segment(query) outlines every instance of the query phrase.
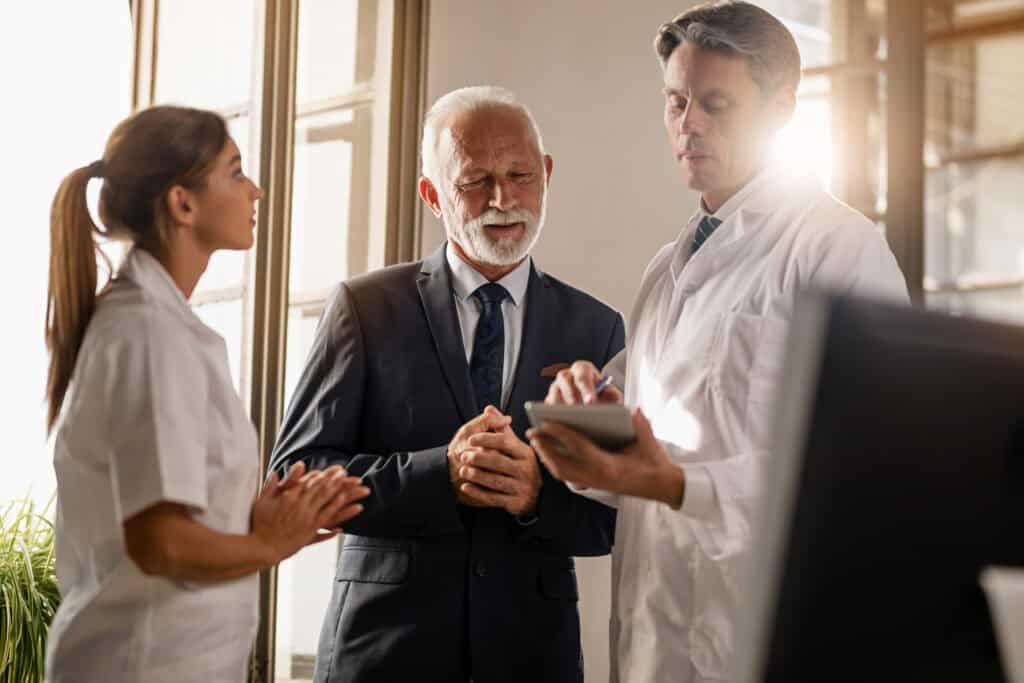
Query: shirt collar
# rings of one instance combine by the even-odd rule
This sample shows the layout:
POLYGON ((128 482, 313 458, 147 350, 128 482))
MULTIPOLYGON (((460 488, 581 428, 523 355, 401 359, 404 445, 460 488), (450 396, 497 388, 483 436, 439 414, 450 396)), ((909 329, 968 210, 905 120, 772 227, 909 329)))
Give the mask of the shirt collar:
POLYGON ((707 211, 702 199, 698 199, 698 208, 696 212, 691 218, 688 225, 710 216, 724 223, 736 214, 740 210, 756 213, 766 213, 770 208, 774 193, 771 189, 774 185, 773 179, 775 175, 771 166, 767 166, 756 174, 735 194, 713 213, 707 211))
POLYGON ((125 256, 116 276, 132 281, 157 302, 182 313, 190 318, 195 316, 183 293, 160 262, 146 250, 138 247, 132 247, 125 256))
MULTIPOLYGON (((486 278, 456 254, 450 240, 446 247, 445 255, 452 274, 452 285, 456 295, 463 301, 467 301, 480 286, 489 282, 486 278)), ((528 256, 512 271, 496 281, 507 290, 514 305, 519 306, 524 299, 528 284, 532 258, 528 256)))

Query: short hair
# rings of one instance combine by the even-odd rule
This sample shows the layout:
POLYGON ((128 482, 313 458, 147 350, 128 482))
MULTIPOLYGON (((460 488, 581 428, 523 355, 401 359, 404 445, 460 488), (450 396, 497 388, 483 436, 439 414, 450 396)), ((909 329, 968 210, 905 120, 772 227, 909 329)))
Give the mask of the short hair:
POLYGON ((654 48, 664 67, 676 48, 683 42, 707 49, 739 57, 747 62, 752 78, 764 93, 772 93, 782 86, 791 86, 796 89, 801 79, 801 62, 796 40, 780 20, 767 11, 753 4, 740 0, 720 0, 702 4, 685 11, 670 22, 660 25, 654 41, 654 48))
POLYGON ((441 131, 452 118, 460 114, 497 107, 506 107, 520 112, 525 118, 531 129, 540 153, 544 154, 543 140, 538 126, 532 114, 527 107, 520 102, 512 92, 504 88, 488 85, 461 88, 447 93, 436 100, 424 117, 421 151, 422 163, 422 174, 437 186, 440 182, 440 170, 437 154, 441 131))

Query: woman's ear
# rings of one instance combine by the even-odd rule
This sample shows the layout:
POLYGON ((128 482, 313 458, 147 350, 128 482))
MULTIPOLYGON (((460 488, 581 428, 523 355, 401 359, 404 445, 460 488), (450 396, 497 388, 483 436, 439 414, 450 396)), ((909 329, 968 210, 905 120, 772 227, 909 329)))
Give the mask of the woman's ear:
POLYGON ((195 197, 193 193, 182 186, 176 184, 168 190, 165 196, 165 208, 170 219, 172 225, 182 225, 191 226, 195 223, 197 216, 195 197))

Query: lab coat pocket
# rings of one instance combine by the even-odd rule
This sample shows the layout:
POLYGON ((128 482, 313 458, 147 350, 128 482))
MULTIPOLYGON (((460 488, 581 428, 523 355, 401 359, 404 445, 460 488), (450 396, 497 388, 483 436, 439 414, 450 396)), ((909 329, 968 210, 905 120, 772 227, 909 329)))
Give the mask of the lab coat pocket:
POLYGON ((694 593, 695 606, 690 639, 692 661, 702 680, 726 680, 727 666, 734 649, 734 626, 736 618, 736 599, 738 592, 737 569, 740 565, 740 544, 734 544, 726 553, 713 558, 708 556, 703 546, 696 558, 694 593))
POLYGON ((719 322, 719 329, 715 337, 713 384, 723 393, 744 401, 748 398, 758 401, 771 400, 771 389, 779 377, 788 321, 781 317, 740 312, 731 312, 723 315, 719 322))

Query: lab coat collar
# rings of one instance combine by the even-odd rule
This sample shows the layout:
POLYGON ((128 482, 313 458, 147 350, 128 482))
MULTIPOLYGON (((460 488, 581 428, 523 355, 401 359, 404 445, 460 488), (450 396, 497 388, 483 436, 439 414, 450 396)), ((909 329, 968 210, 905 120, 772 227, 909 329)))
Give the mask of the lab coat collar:
POLYGON ((700 260, 707 261, 710 267, 712 262, 717 263, 730 248, 737 245, 753 227, 762 222, 765 216, 778 209, 781 203, 791 199, 797 188, 804 184, 803 180, 794 183, 786 179, 786 174, 773 165, 768 165, 756 174, 750 181, 713 213, 707 211, 701 199, 698 203, 698 209, 691 217, 678 238, 670 269, 673 279, 678 282, 691 256, 691 241, 697 225, 706 217, 712 217, 721 221, 721 225, 705 243, 701 250, 700 260))
POLYGON ((189 305, 183 293, 160 262, 145 249, 135 246, 130 249, 118 270, 117 277, 129 280, 137 284, 154 302, 179 313, 190 322, 199 320, 189 305))

